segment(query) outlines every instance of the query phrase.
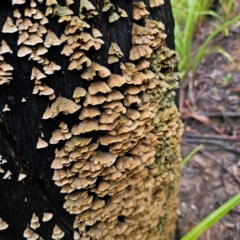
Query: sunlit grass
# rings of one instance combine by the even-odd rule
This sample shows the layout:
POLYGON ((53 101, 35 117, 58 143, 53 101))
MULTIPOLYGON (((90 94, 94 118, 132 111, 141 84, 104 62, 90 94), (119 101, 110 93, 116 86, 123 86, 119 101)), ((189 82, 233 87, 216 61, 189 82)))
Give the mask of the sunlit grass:
MULTIPOLYGON (((172 0, 172 5, 173 13, 175 21, 175 42, 176 50, 180 56, 180 61, 178 66, 181 78, 184 79, 184 77, 190 73, 194 76, 202 59, 206 57, 209 53, 217 52, 223 54, 229 61, 233 62, 233 58, 222 48, 216 46, 214 47, 210 46, 210 42, 221 32, 225 32, 228 31, 229 26, 239 21, 240 19, 240 15, 237 15, 234 19, 229 19, 229 16, 225 17, 209 9, 213 1, 201 0, 172 0), (193 48, 192 44, 194 39, 194 34, 198 29, 201 25, 204 20, 210 16, 214 19, 218 19, 221 24, 217 24, 214 29, 212 33, 208 35, 206 39, 199 48, 193 56, 193 48)), ((229 8, 233 6, 230 4, 229 8)))

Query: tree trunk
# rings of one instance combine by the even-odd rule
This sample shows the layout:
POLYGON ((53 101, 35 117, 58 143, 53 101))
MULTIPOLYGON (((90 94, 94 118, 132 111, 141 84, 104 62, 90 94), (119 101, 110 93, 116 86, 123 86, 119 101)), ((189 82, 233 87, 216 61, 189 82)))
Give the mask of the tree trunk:
POLYGON ((180 154, 179 145, 182 127, 174 100, 175 92, 177 88, 177 74, 173 72, 178 58, 174 51, 173 22, 170 0, 165 0, 165 5, 159 6, 161 1, 144 0, 145 5, 134 1, 61 0, 45 0, 6 0, 0 6, 0 110, 0 203, 0 240, 31 239, 137 239, 161 240, 174 239, 176 217, 180 154), (156 3, 157 7, 150 7, 149 3, 156 3), (165 25, 165 37, 161 20, 165 25))

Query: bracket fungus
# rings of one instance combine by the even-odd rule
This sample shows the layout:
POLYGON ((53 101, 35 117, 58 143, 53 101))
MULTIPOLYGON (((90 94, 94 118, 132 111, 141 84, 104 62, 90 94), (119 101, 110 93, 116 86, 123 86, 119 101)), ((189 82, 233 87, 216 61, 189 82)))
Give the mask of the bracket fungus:
POLYGON ((87 93, 86 90, 80 87, 78 87, 74 90, 73 97, 74 98, 76 103, 80 102, 81 97, 84 97, 86 94, 87 93))
POLYGON ((39 34, 29 34, 27 39, 24 41, 23 40, 23 44, 32 46, 36 45, 36 44, 44 42, 43 41, 43 40, 42 38, 37 35, 39 34))
POLYGON ((18 28, 14 25, 13 20, 9 17, 7 17, 7 19, 3 27, 2 32, 5 33, 14 33, 18 31, 18 28))
MULTIPOLYGON (((180 156, 178 146, 182 130, 182 126, 174 102, 174 91, 177 87, 177 74, 173 73, 178 57, 176 53, 165 46, 165 37, 163 22, 148 19, 149 14, 143 1, 133 2, 133 19, 141 22, 141 26, 134 21, 132 27, 132 48, 130 52, 129 62, 119 63, 120 71, 116 70, 115 66, 110 69, 95 62, 99 55, 95 55, 96 51, 102 47, 106 38, 88 19, 97 15, 99 10, 113 23, 121 17, 128 17, 126 11, 118 7, 116 2, 112 3, 108 0, 104 1, 102 10, 94 1, 86 0, 80 0, 79 16, 74 16, 72 9, 73 0, 65 0, 65 6, 60 6, 57 0, 46 0, 45 15, 36 7, 40 4, 30 0, 30 7, 15 9, 14 14, 16 21, 16 27, 10 17, 6 20, 4 31, 19 32, 17 42, 19 46, 18 57, 29 56, 28 60, 37 61, 42 67, 33 66, 30 79, 34 81, 33 93, 46 96, 53 101, 44 112, 42 119, 56 118, 61 113, 67 115, 79 112, 75 124, 69 123, 67 117, 53 130, 49 143, 59 145, 55 150, 55 157, 51 164, 54 173, 52 179, 64 195, 64 203, 63 208, 69 213, 75 215, 74 228, 74 239, 151 239, 161 224, 162 220, 169 222, 174 220, 162 217, 159 208, 164 211, 163 204, 167 209, 176 207, 168 205, 162 194, 167 186, 171 186, 172 192, 177 192, 175 181, 176 162, 180 156), (58 60, 47 59, 44 55, 54 46, 62 45, 61 53, 69 58, 68 69, 76 71, 81 81, 74 83, 75 89, 72 96, 73 100, 62 97, 58 92, 54 95, 54 90, 45 83, 46 77, 61 69, 54 61, 60 64, 58 60), (66 28, 60 38, 46 25, 50 16, 60 17, 55 21, 66 28)), ((0 52, 0 84, 10 82, 13 68, 4 61, 3 53, 11 53, 11 49, 2 41, 0 52)), ((31 239, 41 238, 33 231, 40 226, 38 217, 33 213, 30 225, 24 232, 24 237, 31 239)), ((124 55, 117 43, 112 42, 108 52, 109 56, 108 63, 118 62, 124 55)), ((64 237, 64 232, 55 224, 52 235, 52 239, 60 239, 64 237)), ((40 134, 37 144, 38 149, 47 147, 48 143, 44 141, 44 135, 40 134)), ((150 8, 162 5, 163 0, 150 0, 150 8)), ((46 222, 53 218, 53 213, 44 213, 42 221, 46 222)), ((11 172, 6 172, 2 169, 5 178, 11 177, 11 172)), ((24 0, 13 0, 14 4, 23 4, 24 0)), ((20 172, 18 180, 22 180, 26 175, 20 172)))
MULTIPOLYGON (((9 84, 12 79, 13 79, 12 76, 13 67, 9 64, 4 61, 4 57, 0 55, 0 85, 7 84, 9 84)), ((4 109, 8 110, 8 106, 6 104, 4 108, 4 109)))
POLYGON ((45 112, 42 118, 43 119, 53 118, 57 116, 60 112, 64 112, 62 113, 65 114, 65 115, 74 113, 80 109, 81 107, 81 106, 73 102, 73 101, 66 98, 60 97, 58 97, 55 101, 50 108, 48 107, 45 112))
POLYGON ((92 31, 92 35, 94 38, 98 38, 103 36, 101 32, 99 30, 95 28, 93 28, 92 31))
POLYGON ((72 137, 72 134, 69 132, 68 127, 63 121, 60 125, 60 129, 55 130, 52 134, 52 136, 50 140, 50 144, 56 144, 61 140, 66 140, 72 137))
POLYGON ((73 14, 73 11, 67 6, 60 6, 59 4, 55 4, 53 9, 52 14, 51 16, 53 17, 57 16, 59 17, 68 16, 73 14))
POLYGON ((20 49, 18 51, 17 56, 19 57, 23 57, 32 53, 32 49, 29 47, 22 45, 21 45, 20 49))
POLYGON ((33 230, 28 227, 27 227, 24 232, 23 235, 23 236, 29 240, 37 240, 39 237, 39 235, 33 231, 33 230))
POLYGON ((12 0, 12 5, 14 5, 17 4, 15 5, 19 4, 23 4, 27 1, 25 0, 12 0))
POLYGON ((104 5, 102 9, 102 12, 106 12, 114 9, 115 8, 114 5, 109 1, 111 0, 104 0, 104 5))
POLYGON ((108 63, 111 64, 115 62, 118 62, 120 58, 122 58, 124 55, 117 43, 113 42, 112 42, 109 49, 108 53, 109 55, 108 59, 108 63))
POLYGON ((96 15, 98 15, 98 11, 97 13, 96 9, 90 1, 86 0, 80 0, 80 4, 79 13, 80 18, 83 19, 87 17, 89 20, 89 18, 93 18, 96 15), (83 11, 85 8, 85 13, 83 13, 83 11))
POLYGON ((46 6, 49 6, 53 5, 58 4, 57 1, 58 0, 46 0, 46 6))
POLYGON ((34 0, 30 0, 30 7, 35 8, 37 5, 35 1, 34 0))
POLYGON ((138 20, 142 18, 147 18, 150 13, 145 9, 146 5, 145 6, 144 2, 140 1, 142 2, 134 2, 133 5, 134 6, 133 9, 133 19, 138 20))
POLYGON ((83 120, 87 118, 93 118, 97 116, 100 116, 101 114, 100 110, 96 107, 92 107, 88 106, 90 107, 85 107, 83 108, 79 117, 80 120, 83 120))
POLYGON ((112 12, 109 16, 108 20, 110 24, 111 23, 112 23, 118 20, 120 17, 116 12, 112 12))
POLYGON ((141 58, 141 57, 150 58, 153 51, 149 46, 145 45, 136 45, 134 46, 133 46, 130 52, 130 60, 137 60, 141 58))
POLYGON ((53 44, 53 46, 57 46, 61 44, 61 40, 57 37, 55 33, 50 30, 48 30, 44 43, 44 45, 46 48, 50 48, 53 44))
POLYGON ((46 75, 41 72, 40 70, 35 67, 33 67, 32 70, 31 76, 31 80, 37 79, 38 80, 45 78, 46 78, 46 75))
POLYGON ((26 174, 20 173, 18 177, 18 181, 22 181, 25 177, 26 179, 26 174))
POLYGON ((30 226, 32 229, 36 229, 36 228, 40 227, 39 219, 36 214, 37 213, 33 213, 30 224, 30 226))
POLYGON ((58 65, 52 61, 51 62, 43 67, 44 72, 49 75, 50 75, 54 73, 54 71, 57 71, 61 69, 61 66, 58 65))
POLYGON ((12 51, 5 40, 2 40, 0 50, 0 55, 7 53, 8 53, 12 54, 13 52, 12 51))
POLYGON ((10 180, 11 178, 12 172, 9 170, 8 170, 3 177, 3 179, 7 179, 10 180))
POLYGON ((158 7, 164 4, 164 0, 149 0, 149 3, 151 8, 158 7))
POLYGON ((36 148, 38 149, 45 148, 48 146, 48 143, 39 137, 38 140, 36 148))
POLYGON ((51 213, 46 213, 44 212, 42 220, 43 222, 47 222, 51 220, 53 216, 53 214, 51 213))
POLYGON ((128 16, 127 12, 123 9, 119 7, 118 10, 119 13, 121 17, 127 18, 128 16))
POLYGON ((66 0, 66 3, 68 6, 74 3, 74 1, 72 0, 66 0))
POLYGON ((93 81, 90 86, 89 85, 88 91, 90 95, 94 95, 100 92, 101 93, 106 93, 111 92, 111 88, 104 82, 100 81, 93 81))
POLYGON ((7 106, 9 105, 5 104, 3 110, 2 108, 2 112, 11 111, 11 109, 7 106))
POLYGON ((4 219, 0 218, 0 231, 7 229, 9 225, 4 221, 2 220, 4 219))
POLYGON ((112 73, 109 77, 108 81, 107 79, 108 84, 111 88, 116 87, 120 87, 126 83, 127 82, 126 78, 123 77, 119 75, 113 74, 112 73))

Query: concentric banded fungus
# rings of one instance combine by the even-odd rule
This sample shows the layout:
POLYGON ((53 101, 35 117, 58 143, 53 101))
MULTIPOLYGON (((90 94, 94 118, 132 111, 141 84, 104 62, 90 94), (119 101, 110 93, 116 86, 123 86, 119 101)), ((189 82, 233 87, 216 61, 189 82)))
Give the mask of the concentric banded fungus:
POLYGON ((69 114, 71 114, 75 112, 81 108, 81 106, 68 99, 62 97, 58 97, 54 103, 52 104, 51 108, 48 107, 45 112, 43 116, 43 119, 53 118, 57 116, 60 112, 64 112, 62 113, 66 115, 69 114))
POLYGON ((132 61, 140 59, 141 57, 150 58, 151 55, 153 51, 149 46, 145 45, 136 45, 134 46, 133 46, 130 52, 130 57, 129 57, 132 61))
POLYGON ((107 82, 108 82, 108 84, 111 88, 116 87, 120 87, 127 82, 126 78, 123 77, 119 75, 113 74, 111 74, 107 82))
MULTIPOLYGON (((61 53, 69 57, 69 70, 82 70, 79 75, 83 81, 92 81, 79 86, 74 90, 73 97, 76 103, 63 97, 58 97, 43 115, 43 119, 54 118, 61 112, 68 114, 74 113, 82 107, 78 122, 71 129, 69 134, 68 125, 63 122, 59 125, 60 129, 54 130, 50 143, 56 145, 60 140, 64 141, 61 148, 55 150, 55 157, 51 166, 54 171, 53 180, 65 195, 64 207, 66 211, 76 215, 74 225, 75 230, 74 239, 148 239, 155 240, 160 233, 159 227, 162 220, 170 224, 176 220, 165 213, 165 209, 175 209, 176 205, 168 203, 163 195, 165 189, 171 187, 172 192, 169 196, 176 194, 176 171, 177 166, 176 162, 180 155, 178 147, 181 133, 181 125, 177 111, 174 105, 174 91, 176 87, 177 74, 172 72, 176 64, 177 57, 175 53, 163 46, 166 36, 163 32, 164 28, 163 23, 145 18, 150 14, 146 11, 144 2, 134 2, 134 19, 141 19, 142 27, 133 22, 132 31, 132 49, 130 53, 130 62, 120 63, 121 74, 111 73, 106 67, 92 61, 92 54, 87 53, 90 49, 93 53, 103 45, 101 32, 82 20, 90 18, 97 14, 93 1, 85 0, 80 1, 80 17, 74 16, 69 8, 59 6, 55 0, 49 0, 45 2, 48 7, 47 14, 60 15, 59 22, 65 22, 66 29, 60 39, 49 30, 45 39, 44 47, 40 45, 32 49, 30 58, 35 60, 44 65, 45 74, 36 68, 33 69, 31 79, 35 80, 36 92, 44 91, 45 85, 41 80, 47 75, 55 72, 49 68, 52 63, 42 56, 53 44, 65 43, 61 53)), ((30 21, 17 19, 18 27, 22 29, 22 34, 19 38, 19 44, 23 43, 33 34, 38 34, 38 25, 30 21)), ((110 0, 104 0, 103 12, 109 11, 110 18, 114 21, 120 17, 127 17, 126 11, 116 7, 117 15, 110 0)), ((109 63, 119 60, 123 55, 117 43, 112 43, 109 52, 111 58, 109 63)), ((62 238, 64 234, 56 225, 53 234, 53 239, 62 238)), ((159 6, 161 1, 150 1, 151 7, 159 6)), ((67 5, 73 4, 73 0, 66 0, 67 5)), ((37 13, 31 13, 32 17, 37 13)))
POLYGON ((50 144, 56 144, 61 140, 66 140, 70 138, 71 138, 72 134, 69 132, 68 127, 64 122, 61 122, 60 126, 58 126, 62 129, 58 129, 52 133, 52 136, 50 140, 50 144))
POLYGON ((0 231, 7 229, 9 225, 4 221, 2 220, 4 219, 0 218, 0 231))
POLYGON ((133 11, 133 19, 138 20, 142 18, 147 18, 150 13, 145 9, 146 5, 145 6, 144 2, 134 2, 133 5, 134 6, 133 11))
POLYGON ((111 88, 104 82, 99 81, 95 81, 89 86, 88 91, 90 95, 94 95, 100 92, 101 93, 106 93, 111 92, 111 88))
POLYGON ((80 116, 79 117, 80 120, 83 120, 87 118, 93 118, 97 116, 101 115, 101 114, 100 110, 96 107, 84 107, 81 112, 80 116))

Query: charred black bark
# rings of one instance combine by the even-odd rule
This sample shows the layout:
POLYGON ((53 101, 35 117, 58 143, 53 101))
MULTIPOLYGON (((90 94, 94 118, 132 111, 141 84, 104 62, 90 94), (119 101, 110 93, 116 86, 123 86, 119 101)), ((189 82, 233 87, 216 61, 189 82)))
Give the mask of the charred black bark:
MULTIPOLYGON (((41 220, 44 212, 53 213, 53 220, 43 224, 35 230, 40 236, 47 240, 51 238, 53 228, 56 223, 65 234, 64 240, 73 239, 73 225, 74 217, 63 209, 64 197, 52 180, 53 170, 51 170, 51 164, 54 158, 54 151, 56 147, 51 145, 47 148, 41 149, 36 149, 36 144, 39 136, 44 133, 43 139, 49 141, 52 132, 56 130, 62 121, 67 122, 70 129, 77 121, 79 114, 65 115, 61 114, 55 118, 47 121, 42 119, 43 114, 50 103, 47 97, 43 96, 33 95, 34 81, 30 81, 31 72, 34 65, 42 69, 41 65, 33 61, 28 61, 28 57, 18 58, 17 54, 19 47, 17 43, 18 33, 2 33, 3 26, 8 16, 13 19, 13 11, 17 6, 22 14, 28 4, 12 6, 12 0, 5 0, 0 7, 0 42, 4 39, 12 50, 13 54, 6 53, 3 59, 13 67, 13 80, 8 84, 0 85, 0 110, 7 104, 11 111, 0 112, 0 155, 8 162, 0 166, 4 169, 5 173, 0 173, 0 217, 10 226, 5 230, 0 232, 0 240, 24 240, 23 233, 30 221, 34 211, 41 220), (12 174, 10 179, 3 179, 4 175, 9 169, 12 174), (28 176, 21 181, 17 181, 20 173, 24 173, 28 176), (26 98, 26 102, 21 102, 22 98, 26 98)), ((105 45, 98 51, 88 53, 94 61, 109 68, 113 73, 121 73, 118 64, 108 65, 107 60, 107 54, 111 42, 116 41, 124 53, 123 62, 128 61, 131 47, 132 15, 132 1, 122 1, 115 0, 110 1, 128 11, 129 18, 122 18, 113 25, 108 23, 107 15, 100 11, 96 19, 90 21, 92 26, 96 26, 103 33, 105 45)), ((72 100, 72 93, 77 86, 81 86, 86 89, 90 82, 80 80, 79 71, 68 71, 69 58, 59 54, 63 46, 53 46, 49 50, 45 57, 61 66, 61 70, 47 77, 46 81, 47 85, 54 89, 57 97, 62 96, 72 100)), ((166 44, 169 48, 174 49, 174 38, 173 34, 174 22, 172 17, 170 0, 165 0, 165 4, 161 7, 153 10, 151 14, 152 19, 164 21, 167 36, 166 44)), ((64 30, 64 24, 60 26, 57 18, 49 18, 48 27, 59 37, 64 30)), ((99 1, 93 0, 92 2, 99 11, 103 5, 103 0, 99 1)), ((75 15, 78 15, 79 1, 75 1, 73 9, 75 15)), ((44 4, 40 4, 36 1, 38 8, 44 13, 46 9, 44 4)), ((143 0, 149 10, 149 1, 143 0)), ((66 1, 60 0, 59 4, 64 5, 66 1)), ((94 137, 98 136, 97 132, 94 137)))

